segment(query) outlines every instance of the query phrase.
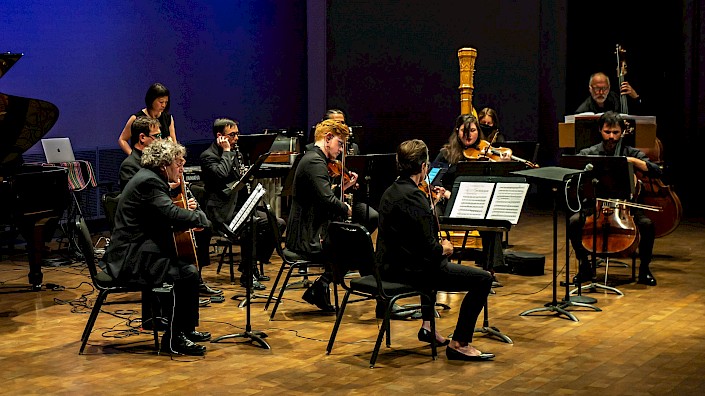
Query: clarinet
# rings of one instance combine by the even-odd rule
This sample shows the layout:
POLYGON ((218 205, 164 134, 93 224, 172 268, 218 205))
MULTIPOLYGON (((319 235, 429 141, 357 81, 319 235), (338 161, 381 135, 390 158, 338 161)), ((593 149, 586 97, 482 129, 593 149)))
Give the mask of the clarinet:
POLYGON ((247 167, 244 163, 244 159, 242 154, 239 150, 239 147, 236 143, 233 148, 236 154, 237 160, 238 158, 239 167, 238 172, 239 170, 241 178, 245 173, 246 173, 248 168, 247 167))

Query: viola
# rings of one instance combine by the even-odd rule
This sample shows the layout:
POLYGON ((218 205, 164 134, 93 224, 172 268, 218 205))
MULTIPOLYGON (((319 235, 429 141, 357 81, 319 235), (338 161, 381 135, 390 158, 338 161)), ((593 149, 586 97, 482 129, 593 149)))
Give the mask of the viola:
POLYGON ((463 153, 464 157, 469 160, 487 160, 495 162, 502 161, 509 159, 523 163, 529 167, 534 168, 538 168, 538 165, 519 157, 512 155, 512 149, 500 147, 493 147, 491 143, 485 140, 481 140, 475 147, 470 147, 464 150, 463 153))

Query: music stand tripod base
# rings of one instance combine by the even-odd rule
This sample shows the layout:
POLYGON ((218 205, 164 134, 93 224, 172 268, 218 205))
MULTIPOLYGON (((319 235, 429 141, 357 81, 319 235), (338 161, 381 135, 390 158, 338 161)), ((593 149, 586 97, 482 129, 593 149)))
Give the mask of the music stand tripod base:
MULTIPOLYGON (((260 294, 255 293, 251 293, 248 297, 248 295, 238 294, 231 297, 232 300, 241 300, 238 306, 238 308, 242 308, 251 303, 252 303, 252 300, 259 298, 264 299, 268 299, 269 296, 267 296, 260 294)), ((273 300, 277 300, 279 298, 275 297, 272 297, 273 300)))
MULTIPOLYGON (((624 296, 624 293, 619 290, 619 289, 599 283, 595 282, 593 282, 586 285, 581 286, 579 289, 582 290, 587 290, 596 291, 598 288, 613 292, 619 295, 620 296, 624 296)), ((571 291, 571 294, 577 292, 579 288, 575 288, 575 289, 571 291)))
POLYGON ((505 342, 509 344, 513 344, 513 341, 506 335, 501 332, 498 328, 489 326, 485 326, 481 327, 476 327, 474 330, 475 333, 480 333, 489 335, 490 337, 494 336, 505 342))
POLYGON ((267 334, 261 331, 245 331, 245 332, 233 334, 225 335, 216 338, 211 341, 211 343, 216 343, 223 340, 233 338, 247 338, 255 342, 265 349, 272 349, 263 339, 267 337, 267 334))

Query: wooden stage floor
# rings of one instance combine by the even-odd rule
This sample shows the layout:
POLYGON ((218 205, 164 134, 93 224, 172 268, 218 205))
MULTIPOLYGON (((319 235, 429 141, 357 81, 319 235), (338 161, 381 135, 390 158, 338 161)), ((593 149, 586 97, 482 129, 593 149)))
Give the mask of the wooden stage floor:
MULTIPOLYGON (((391 350, 383 347, 374 370, 368 364, 379 324, 371 301, 349 306, 331 356, 324 352, 335 318, 301 301, 302 290, 289 290, 273 322, 263 310, 263 299, 255 299, 252 305, 252 329, 266 332, 271 350, 263 349, 244 339, 231 339, 218 343, 208 343, 206 357, 174 357, 154 353, 151 333, 139 331, 139 303, 108 305, 99 317, 84 355, 78 355, 80 337, 95 297, 84 263, 44 268, 44 282, 58 285, 55 289, 30 292, 27 283, 27 259, 22 246, 2 256, 0 264, 0 379, 3 394, 30 395, 58 394, 85 395, 110 394, 236 394, 240 395, 301 394, 496 394, 705 395, 705 228, 702 219, 684 220, 673 234, 657 239, 652 269, 659 286, 651 287, 628 282, 629 269, 610 266, 610 278, 625 295, 602 291, 584 294, 597 298, 601 312, 581 307, 567 308, 579 321, 554 312, 541 312, 526 316, 519 313, 552 302, 552 218, 549 210, 527 210, 510 233, 509 250, 539 253, 547 256, 544 276, 497 275, 503 286, 489 297, 489 323, 513 340, 513 345, 477 332, 474 343, 480 350, 496 353, 495 361, 459 363, 446 360, 443 347, 437 361, 430 359, 430 349, 416 339, 420 321, 393 321, 391 350)), ((204 268, 204 277, 211 286, 225 290, 226 302, 201 308, 201 330, 211 331, 215 337, 244 331, 246 310, 230 297, 243 291, 237 282, 231 285, 227 268, 216 275, 217 259, 213 256, 213 265, 204 268)), ((453 331, 462 294, 439 294, 439 301, 450 305, 452 310, 442 311, 436 325, 445 335, 453 331)), ((565 239, 562 216, 559 222, 558 279, 565 279, 565 239)), ((264 268, 273 279, 281 262, 276 258, 264 268)), ((565 298, 565 288, 558 286, 557 300, 565 298)), ((575 271, 575 260, 571 261, 570 277, 575 271)))

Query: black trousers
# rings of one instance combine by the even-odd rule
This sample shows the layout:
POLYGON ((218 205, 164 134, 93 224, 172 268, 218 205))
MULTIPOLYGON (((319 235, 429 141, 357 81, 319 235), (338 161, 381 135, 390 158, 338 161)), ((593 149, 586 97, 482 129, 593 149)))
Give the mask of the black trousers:
MULTIPOLYGON (((472 342, 473 334, 477 320, 484 307, 492 285, 492 277, 489 272, 479 268, 452 263, 444 260, 439 270, 428 279, 422 280, 409 280, 407 283, 429 294, 440 291, 453 292, 467 292, 463 299, 459 310, 457 323, 453 335, 453 339, 460 342, 472 342)), ((422 319, 429 322, 435 315, 432 301, 428 301, 422 296, 422 319)))

